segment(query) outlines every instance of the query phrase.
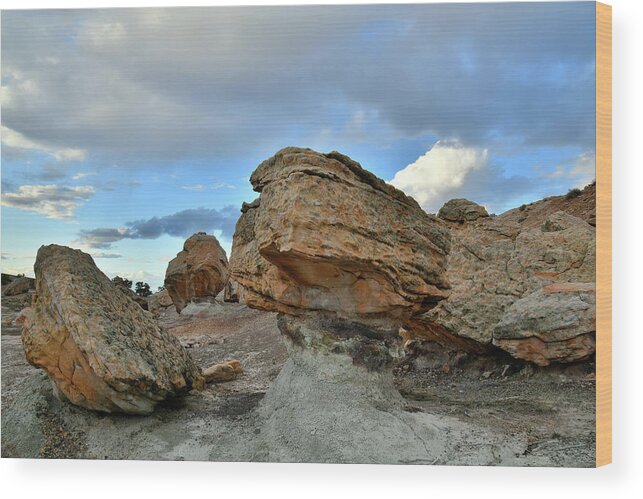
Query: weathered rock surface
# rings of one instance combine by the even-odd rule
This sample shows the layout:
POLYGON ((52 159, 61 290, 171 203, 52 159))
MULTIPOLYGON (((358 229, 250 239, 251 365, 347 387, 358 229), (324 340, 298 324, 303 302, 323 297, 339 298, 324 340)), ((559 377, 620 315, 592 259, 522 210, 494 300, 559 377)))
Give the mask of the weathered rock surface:
POLYGON ((3 294, 6 296, 13 296, 29 292, 35 288, 35 281, 33 278, 25 277, 17 277, 17 278, 9 282, 3 290, 3 294))
POLYGON ((562 283, 547 286, 513 303, 505 312, 500 321, 494 328, 493 343, 517 358, 531 361, 542 366, 548 365, 552 362, 570 362, 586 358, 595 352, 596 313, 594 284, 588 283, 562 283))
POLYGON ((439 209, 438 217, 453 222, 464 222, 477 220, 478 218, 485 217, 489 217, 488 211, 484 207, 466 199, 452 199, 444 204, 440 210, 439 209))
POLYGON ((297 315, 313 311, 325 311, 342 318, 378 327, 389 327, 414 314, 428 309, 448 294, 448 284, 444 274, 450 244, 448 232, 437 218, 426 214, 414 200, 376 177, 349 158, 336 152, 321 154, 309 149, 286 148, 261 164, 249 179, 261 196, 251 204, 244 204, 235 232, 231 261, 232 278, 243 286, 246 303, 251 307, 297 315))
POLYGON ((239 360, 231 360, 213 365, 208 368, 204 369, 203 374, 206 382, 222 382, 231 381, 237 378, 241 373, 242 375, 244 371, 239 360))
POLYGON ((225 252, 215 237, 202 232, 195 234, 186 240, 182 251, 178 253, 176 258, 169 262, 165 277, 165 286, 179 314, 191 301, 205 298, 214 298, 222 291, 229 278, 228 261, 225 252))
POLYGON ((165 289, 148 297, 147 298, 148 310, 151 312, 156 314, 169 307, 173 305, 172 300, 167 290, 165 289))
POLYGON ((32 308, 23 327, 22 340, 27 360, 33 365, 46 371, 58 392, 74 404, 97 411, 137 414, 149 414, 160 401, 187 391, 194 385, 203 385, 200 371, 175 337, 160 327, 151 316, 120 291, 95 265, 91 257, 81 251, 55 245, 40 247, 35 264, 36 288, 32 308))
MULTIPOLYGON (((536 326, 543 344, 536 348, 534 336, 507 338, 504 328, 496 329, 500 322, 509 323, 511 313, 518 313, 522 308, 511 308, 513 304, 551 285, 570 283, 584 283, 592 286, 595 281, 595 228, 587 222, 592 220, 593 206, 589 203, 596 186, 590 185, 576 198, 554 197, 513 210, 496 217, 482 218, 466 223, 450 223, 452 245, 448 260, 447 277, 452 287, 450 296, 432 309, 411 319, 405 326, 415 337, 449 345, 454 349, 480 353, 493 344, 519 358, 541 364, 550 361, 567 362, 583 358, 592 353, 594 348, 587 329, 589 322, 585 321, 582 327, 569 329, 565 341, 557 343, 558 333, 547 324, 548 311, 543 306, 541 327, 536 326), (502 339, 494 340, 496 333, 505 335, 502 339), (557 352, 546 353, 555 347, 557 352)), ((565 298, 550 296, 545 303, 555 305, 550 314, 560 314, 565 306, 570 307, 568 313, 573 313, 573 302, 565 298)), ((595 305, 588 302, 588 314, 595 313, 595 305)))
POLYGON ((239 284, 235 281, 231 279, 229 279, 224 289, 224 301, 230 303, 238 303, 240 298, 239 296, 240 292, 240 288, 239 284))

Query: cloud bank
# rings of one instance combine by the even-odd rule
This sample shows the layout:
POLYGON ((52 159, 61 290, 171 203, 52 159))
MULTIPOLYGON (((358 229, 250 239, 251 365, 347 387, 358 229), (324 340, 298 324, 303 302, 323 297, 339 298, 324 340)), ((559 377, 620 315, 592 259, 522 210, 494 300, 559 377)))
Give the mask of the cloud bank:
POLYGON ((102 249, 109 249, 114 243, 126 239, 155 239, 164 235, 186 238, 195 233, 201 231, 210 233, 216 230, 221 231, 223 237, 231 239, 234 232, 236 222, 239 217, 239 209, 232 206, 228 206, 219 210, 202 208, 188 209, 166 216, 128 222, 124 228, 100 228, 80 231, 78 243, 89 248, 102 249))
POLYGON ((90 186, 80 186, 74 187, 55 185, 22 185, 14 192, 2 192, 2 205, 41 214, 52 219, 69 219, 74 218, 76 209, 93 196, 95 192, 94 188, 90 186))

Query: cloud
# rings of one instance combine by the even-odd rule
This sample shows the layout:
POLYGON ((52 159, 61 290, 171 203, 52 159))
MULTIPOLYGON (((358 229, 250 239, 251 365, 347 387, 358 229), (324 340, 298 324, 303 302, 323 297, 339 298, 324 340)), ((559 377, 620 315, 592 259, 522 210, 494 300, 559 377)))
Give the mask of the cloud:
POLYGON ((556 179, 562 181, 567 181, 573 187, 584 187, 596 178, 596 157, 594 152, 583 152, 577 156, 566 160, 557 164, 553 169, 548 170, 541 165, 535 165, 534 169, 541 179, 556 179))
POLYGON ((78 161, 85 161, 87 152, 81 149, 63 148, 57 148, 45 145, 41 143, 32 140, 26 137, 21 133, 11 129, 5 126, 1 126, 1 130, 2 144, 11 149, 22 149, 38 151, 46 153, 51 156, 57 161, 61 162, 78 161))
POLYGON ((183 210, 168 216, 155 217, 145 220, 139 220, 126 223, 126 227, 118 228, 100 228, 80 231, 78 243, 91 248, 104 249, 109 249, 113 243, 126 239, 155 239, 164 235, 186 238, 198 231, 211 232, 220 230, 223 236, 230 239, 233 235, 236 222, 239 216, 239 210, 231 205, 218 210, 201 208, 183 210))
POLYGON ((444 198, 458 190, 472 172, 487 167, 488 150, 471 147, 465 147, 457 142, 449 142, 439 141, 427 153, 420 157, 413 163, 398 171, 390 182, 394 186, 415 198, 421 206, 434 208, 441 205, 449 199, 444 198))
POLYGON ((273 152, 294 135, 300 144, 326 129, 346 129, 352 136, 379 146, 381 136, 370 133, 370 128, 391 129, 391 137, 413 138, 421 134, 458 138, 465 143, 480 146, 509 138, 519 144, 594 146, 595 12, 590 2, 557 2, 553 3, 521 3, 201 8, 101 9, 45 11, 6 11, 2 17, 2 119, 19 145, 48 149, 56 158, 79 159, 86 151, 128 164, 163 166, 178 158, 228 156, 247 152, 249 142, 261 154, 273 152))
POLYGON ((102 252, 99 252, 95 253, 91 253, 92 258, 113 259, 122 258, 122 254, 110 253, 102 252))
POLYGON ((82 172, 78 173, 71 178, 74 180, 79 180, 86 177, 90 176, 94 176, 97 175, 97 172, 82 172))
POLYGON ((193 185, 185 185, 180 187, 184 190, 186 190, 196 192, 203 192, 205 189, 204 185, 200 184, 197 184, 193 185))
POLYGON ((94 195, 95 191, 92 186, 83 186, 73 187, 58 185, 22 185, 14 192, 2 192, 2 205, 45 215, 47 218, 58 219, 69 219, 75 217, 75 210, 94 195))

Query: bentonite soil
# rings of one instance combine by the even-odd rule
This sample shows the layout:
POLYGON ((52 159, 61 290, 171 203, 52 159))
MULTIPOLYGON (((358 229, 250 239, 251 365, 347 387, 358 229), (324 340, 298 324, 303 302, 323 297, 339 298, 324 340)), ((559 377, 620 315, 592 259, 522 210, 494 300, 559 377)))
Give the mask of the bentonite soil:
MULTIPOLYGON (((264 459, 255 450, 262 431, 256 409, 288 357, 277 328, 275 315, 250 309, 244 305, 229 303, 190 305, 180 317, 170 306, 158 319, 178 336, 200 366, 204 368, 227 359, 240 359, 246 373, 231 382, 208 385, 204 391, 196 392, 158 407, 152 416, 140 417, 92 413, 56 399, 45 374, 26 363, 22 349, 19 329, 10 323, 29 297, 2 298, 2 457, 243 461, 264 459)), ((493 449, 511 449, 513 460, 501 462, 525 466, 593 466, 595 462, 595 386, 592 363, 585 363, 561 368, 537 369, 510 361, 483 361, 447 353, 430 351, 403 358, 395 370, 396 385, 406 400, 408 412, 423 412, 461 423, 472 430, 455 442, 456 458, 420 464, 494 464, 493 458, 477 459, 484 452, 493 455, 493 449)))

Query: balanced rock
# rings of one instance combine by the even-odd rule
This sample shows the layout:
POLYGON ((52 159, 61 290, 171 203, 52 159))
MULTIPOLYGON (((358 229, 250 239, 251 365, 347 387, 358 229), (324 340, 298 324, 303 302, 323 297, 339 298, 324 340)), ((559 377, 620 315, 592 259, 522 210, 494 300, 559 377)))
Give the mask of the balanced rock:
POLYGON ((33 365, 46 371, 60 395, 77 405, 97 411, 137 414, 149 414, 160 401, 202 385, 203 381, 200 371, 175 337, 159 326, 149 313, 143 310, 114 285, 96 266, 88 254, 62 246, 51 245, 40 247, 35 264, 36 290, 31 311, 27 316, 22 330, 22 340, 27 360, 33 365))
POLYGON ((206 298, 215 298, 224 288, 229 276, 228 265, 226 254, 216 238, 203 232, 199 232, 193 235, 185 241, 182 251, 178 253, 176 258, 170 261, 165 276, 165 286, 179 314, 191 301, 206 298))
POLYGON ((35 281, 33 278, 25 277, 17 277, 17 278, 8 283, 4 289, 2 293, 6 296, 13 296, 29 292, 35 288, 35 281))
POLYGON ((253 188, 262 195, 252 204, 244 204, 235 232, 231 261, 232 278, 243 286, 245 302, 251 307, 297 315, 313 311, 327 312, 340 318, 384 328, 391 327, 412 315, 428 309, 448 295, 448 284, 445 278, 446 260, 450 245, 449 233, 438 219, 425 213, 414 200, 362 168, 358 163, 339 153, 321 154, 311 150, 290 147, 282 150, 259 166, 250 178, 253 188))
POLYGON ((438 217, 453 222, 467 222, 476 220, 482 217, 490 217, 487 211, 484 207, 466 199, 452 199, 441 207, 438 213, 438 217))
POLYGON ((426 460, 432 463, 445 448, 447 432, 439 433, 431 420, 404 413, 404 402, 393 383, 392 368, 399 326, 412 315, 428 310, 449 294, 445 271, 450 239, 442 221, 425 213, 414 200, 366 171, 355 161, 338 153, 321 154, 309 149, 286 148, 261 164, 249 179, 261 198, 244 206, 234 234, 231 262, 231 277, 243 287, 243 297, 249 307, 279 312, 278 325, 288 349, 289 359, 262 401, 260 412, 263 419, 260 442, 258 459, 293 462, 392 462, 426 460))

